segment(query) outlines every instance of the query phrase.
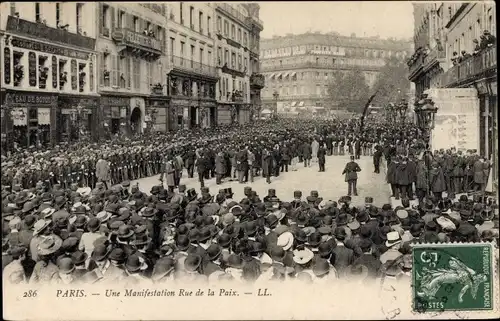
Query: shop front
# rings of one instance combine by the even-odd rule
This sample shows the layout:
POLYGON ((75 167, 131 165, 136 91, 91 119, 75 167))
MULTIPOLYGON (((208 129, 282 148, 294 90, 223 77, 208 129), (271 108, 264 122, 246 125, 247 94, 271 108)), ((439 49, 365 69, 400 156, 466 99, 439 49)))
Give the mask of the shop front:
POLYGON ((170 124, 172 129, 175 130, 187 129, 192 128, 195 124, 197 104, 193 100, 185 98, 175 98, 173 97, 171 101, 170 116, 170 124))
POLYGON ((55 118, 58 101, 58 97, 56 94, 21 91, 6 90, 2 95, 2 138, 8 139, 7 146, 24 148, 30 146, 41 147, 48 146, 56 140, 55 134, 57 126, 55 118))
POLYGON ((239 109, 238 120, 240 124, 244 124, 249 123, 252 116, 251 113, 251 109, 249 104, 241 104, 240 106, 239 104, 239 109))
POLYGON ((57 126, 56 135, 56 141, 63 142, 70 142, 90 140, 96 140, 98 137, 98 130, 99 116, 98 111, 99 101, 99 97, 95 96, 90 97, 86 96, 60 94, 58 102, 58 107, 56 113, 56 122, 57 126))
POLYGON ((128 135, 130 131, 129 127, 130 103, 130 97, 116 96, 103 96, 100 97, 100 101, 102 117, 102 125, 101 129, 103 137, 107 139, 114 135, 128 135))
POLYGON ((161 132, 165 132, 172 129, 171 125, 169 103, 170 105, 169 98, 164 96, 152 96, 146 99, 146 107, 145 124, 146 122, 145 131, 161 132))
POLYGON ((198 124, 203 128, 209 128, 213 127, 217 125, 217 102, 214 100, 201 100, 199 104, 198 113, 198 124))

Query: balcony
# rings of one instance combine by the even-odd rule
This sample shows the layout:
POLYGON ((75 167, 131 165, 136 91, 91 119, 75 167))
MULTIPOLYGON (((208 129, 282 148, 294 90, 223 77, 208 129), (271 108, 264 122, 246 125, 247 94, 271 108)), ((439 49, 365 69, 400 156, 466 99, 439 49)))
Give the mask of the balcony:
POLYGON ((423 54, 419 54, 409 66, 409 80, 413 80, 415 77, 415 76, 419 74, 420 73, 418 72, 422 70, 425 63, 425 57, 423 54))
POLYGON ((17 34, 45 40, 52 42, 79 47, 91 50, 95 49, 95 40, 96 39, 70 32, 66 30, 50 27, 42 23, 33 22, 12 16, 8 16, 6 31, 17 34))
POLYGON ((226 3, 216 3, 216 9, 218 9, 222 11, 233 18, 242 23, 245 24, 247 23, 247 17, 242 14, 237 10, 235 9, 230 5, 226 3))
POLYGON ((226 38, 227 44, 228 44, 238 49, 241 48, 241 44, 236 41, 229 38, 226 38))
POLYGON ((263 23, 263 21, 257 17, 247 17, 247 24, 252 25, 252 24, 257 25, 261 32, 264 28, 263 23))
POLYGON ((208 77, 217 78, 217 71, 216 67, 203 64, 192 60, 177 56, 170 56, 170 60, 173 64, 173 70, 184 73, 195 74, 203 75, 208 77))
POLYGON ((261 89, 265 87, 265 79, 264 75, 257 73, 253 73, 250 78, 250 87, 253 88, 261 89))
POLYGON ((457 65, 454 66, 441 75, 441 83, 442 87, 458 87, 484 77, 488 77, 496 74, 497 61, 496 52, 496 46, 493 46, 484 50, 477 55, 471 57, 457 65))
POLYGON ((282 65, 262 66, 261 71, 269 72, 274 71, 284 71, 292 69, 303 69, 307 68, 328 69, 338 69, 342 70, 357 69, 367 71, 378 71, 384 66, 374 66, 355 64, 349 63, 336 59, 334 63, 332 60, 326 62, 321 60, 317 61, 310 61, 291 63, 283 63, 282 65))
POLYGON ((115 29, 111 36, 114 41, 123 46, 129 49, 134 52, 147 56, 152 56, 157 59, 162 53, 162 45, 161 41, 153 37, 124 28, 119 29, 115 29))
POLYGON ((232 76, 237 77, 245 77, 245 72, 243 71, 238 70, 230 68, 227 64, 224 64, 222 68, 221 69, 223 73, 231 74, 232 76))

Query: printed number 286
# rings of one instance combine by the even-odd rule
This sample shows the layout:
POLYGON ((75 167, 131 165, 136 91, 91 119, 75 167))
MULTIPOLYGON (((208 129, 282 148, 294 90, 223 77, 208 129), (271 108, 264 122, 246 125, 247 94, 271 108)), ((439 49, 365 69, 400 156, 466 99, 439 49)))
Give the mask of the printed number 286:
POLYGON ((23 297, 36 297, 37 295, 37 290, 30 290, 28 291, 23 293, 23 297))
POLYGON ((425 251, 424 250, 421 254, 420 258, 422 262, 427 264, 431 267, 435 267, 438 259, 438 254, 435 252, 431 252, 429 253, 425 251))

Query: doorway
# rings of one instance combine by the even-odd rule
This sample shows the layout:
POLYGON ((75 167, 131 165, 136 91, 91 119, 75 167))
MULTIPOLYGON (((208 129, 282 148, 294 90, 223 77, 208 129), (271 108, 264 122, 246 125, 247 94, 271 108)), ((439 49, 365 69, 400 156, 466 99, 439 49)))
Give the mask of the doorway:
POLYGON ((111 120, 111 134, 116 135, 114 134, 118 134, 120 130, 120 119, 118 118, 114 118, 112 119, 111 120))
POLYGON ((197 108, 195 107, 190 107, 190 127, 193 128, 197 127, 197 108))
POLYGON ((133 135, 138 134, 140 134, 141 130, 141 125, 142 127, 141 120, 141 111, 139 107, 135 107, 132 112, 130 118, 131 123, 131 127, 133 135))

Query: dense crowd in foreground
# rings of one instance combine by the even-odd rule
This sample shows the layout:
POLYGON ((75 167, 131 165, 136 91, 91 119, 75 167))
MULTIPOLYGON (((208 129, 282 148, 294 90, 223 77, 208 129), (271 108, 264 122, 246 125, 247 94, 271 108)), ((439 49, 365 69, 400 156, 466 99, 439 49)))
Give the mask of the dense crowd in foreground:
MULTIPOLYGON (((39 154, 27 151, 8 156, 9 170, 23 174, 13 175, 2 167, 3 277, 7 283, 53 283, 62 284, 119 282, 132 285, 138 282, 203 281, 233 280, 243 282, 291 279, 322 283, 359 276, 371 279, 380 276, 409 277, 412 242, 487 241, 498 240, 498 208, 494 199, 484 197, 484 157, 476 155, 469 161, 458 161, 459 166, 478 163, 478 172, 471 175, 477 191, 476 196, 453 195, 453 191, 468 192, 470 179, 457 179, 446 170, 447 162, 455 165, 457 158, 447 153, 419 153, 418 131, 411 125, 397 127, 389 124, 369 124, 360 135, 357 121, 342 123, 321 121, 301 122, 277 121, 208 134, 194 132, 181 136, 160 136, 145 149, 142 141, 112 141, 104 144, 104 151, 92 145, 50 151, 39 154), (359 156, 363 143, 379 144, 384 150, 375 149, 374 160, 383 156, 388 160, 387 178, 397 197, 400 190, 402 206, 393 209, 389 203, 376 208, 371 197, 366 197, 364 207, 352 207, 350 195, 337 200, 322 199, 321 191, 310 191, 308 197, 298 190, 286 200, 278 199, 273 188, 262 198, 248 184, 244 189, 245 199, 235 200, 231 189, 222 189, 216 194, 203 186, 203 177, 211 175, 211 150, 218 156, 234 149, 245 156, 247 152, 270 151, 272 161, 260 169, 264 176, 276 175, 294 158, 305 165, 315 155, 309 147, 315 141, 322 142, 328 154, 348 153, 359 156), (50 175, 48 179, 26 180, 24 169, 47 163, 57 167, 79 156, 95 160, 135 149, 147 157, 155 152, 167 163, 180 156, 192 152, 202 186, 199 192, 186 188, 175 174, 165 176, 166 184, 154 186, 148 195, 129 182, 114 181, 96 174, 93 181, 50 175), (420 172, 407 169, 412 160, 427 170, 421 171, 426 183, 416 175, 420 172), (414 186, 420 201, 417 207, 410 200, 414 186), (350 145, 342 150, 332 143, 342 140, 350 145), (57 154, 63 161, 53 160, 57 154)), ((248 164, 246 168, 236 162, 240 183, 245 183, 249 165, 259 170, 258 162, 248 164)), ((233 176, 233 171, 226 168, 225 175, 233 176)), ((165 166, 158 166, 158 171, 163 173, 165 166)), ((144 175, 152 174, 134 167, 144 175)))

